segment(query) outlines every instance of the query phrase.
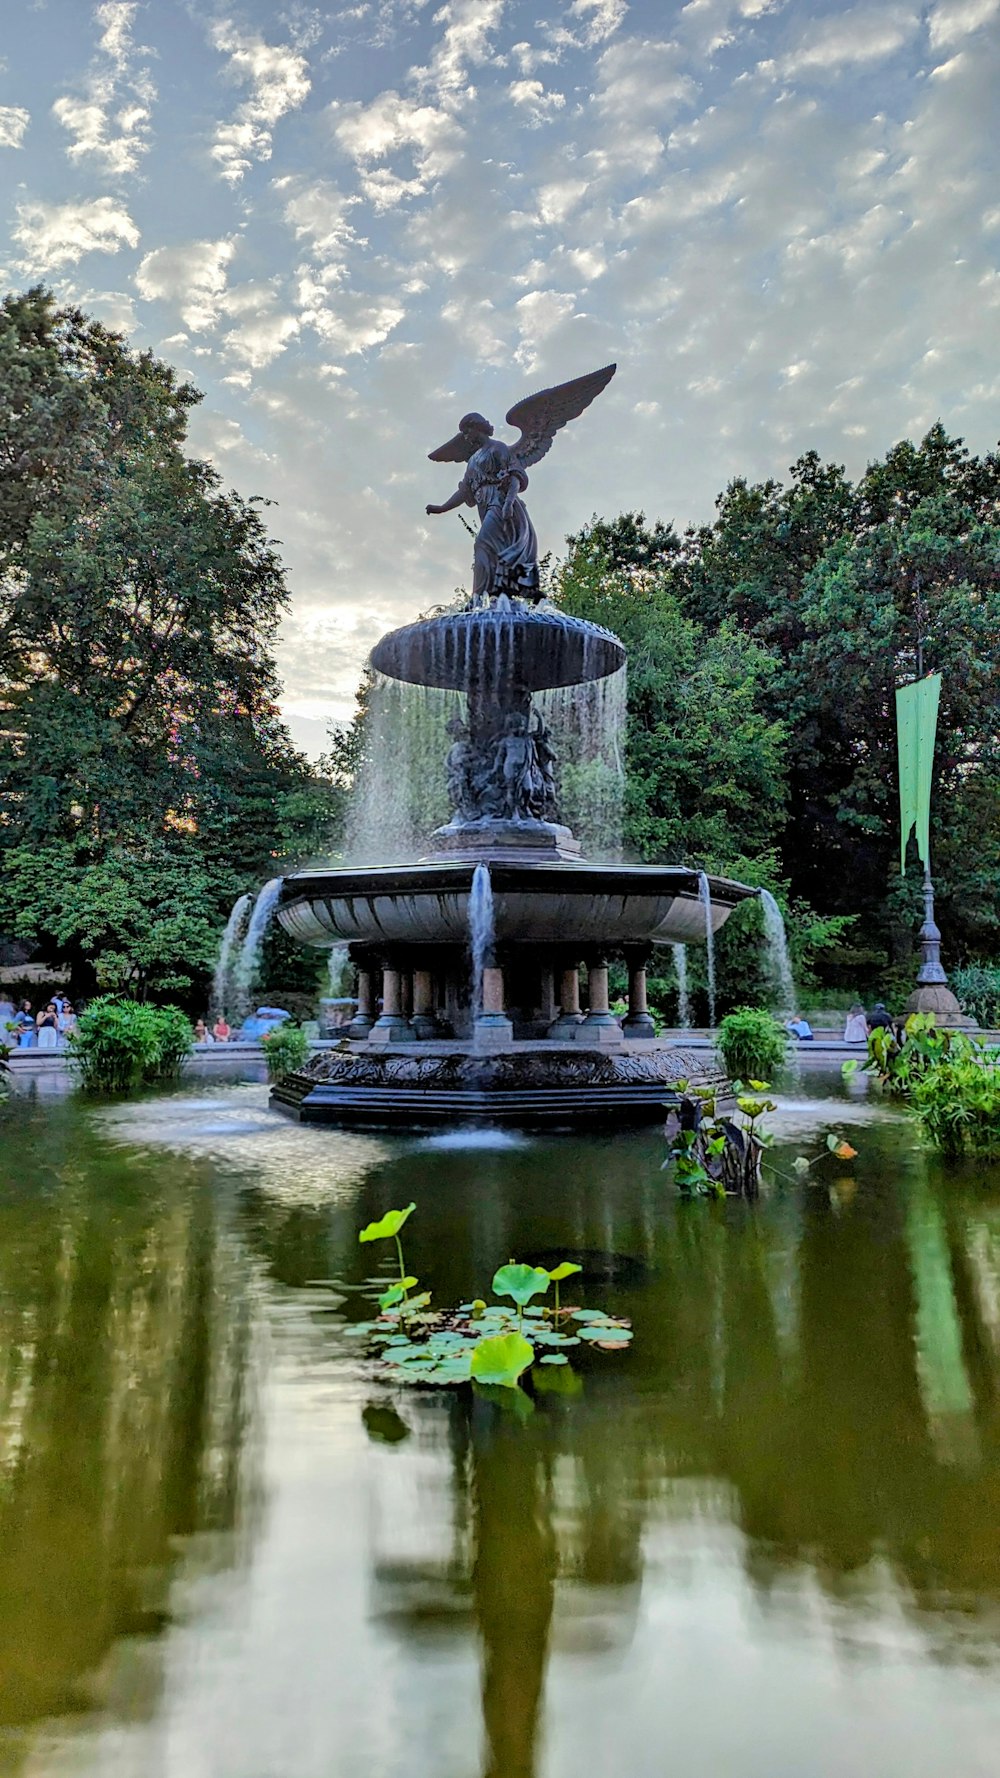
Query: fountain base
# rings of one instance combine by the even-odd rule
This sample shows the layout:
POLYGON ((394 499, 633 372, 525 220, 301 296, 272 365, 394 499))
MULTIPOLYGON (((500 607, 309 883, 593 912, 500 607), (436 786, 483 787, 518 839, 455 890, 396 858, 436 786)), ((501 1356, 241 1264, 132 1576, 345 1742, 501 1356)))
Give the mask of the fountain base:
POLYGON ((621 1042, 617 1050, 589 1047, 578 1040, 565 1046, 549 1041, 508 1043, 497 1053, 481 1050, 475 1038, 471 1043, 389 1047, 374 1055, 369 1045, 350 1045, 316 1055, 304 1069, 286 1077, 272 1090, 271 1105, 305 1122, 376 1128, 432 1128, 455 1124, 547 1129, 618 1128, 660 1123, 679 1079, 709 1084, 705 1057, 671 1045, 621 1042))
POLYGON ((431 838, 435 855, 456 862, 498 862, 525 863, 580 860, 581 847, 569 828, 559 824, 530 819, 502 821, 484 819, 470 822, 454 822, 435 831, 431 838))

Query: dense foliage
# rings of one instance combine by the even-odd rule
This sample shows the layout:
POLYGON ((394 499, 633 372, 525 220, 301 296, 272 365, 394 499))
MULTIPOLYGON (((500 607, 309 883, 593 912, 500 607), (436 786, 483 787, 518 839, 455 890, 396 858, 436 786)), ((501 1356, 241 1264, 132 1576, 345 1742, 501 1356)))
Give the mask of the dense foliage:
POLYGON ((279 1026, 262 1036, 262 1041, 268 1077, 272 1083, 301 1068, 306 1061, 309 1051, 309 1040, 302 1027, 290 1021, 283 1021, 279 1026))
POLYGON ((767 1009, 743 1006, 733 1010, 722 1019, 718 1032, 717 1043, 729 1078, 743 1082, 760 1079, 769 1080, 779 1073, 785 1062, 789 1039, 784 1029, 767 1009))
MULTIPOLYGON (((913 1014, 906 1021, 901 1044, 892 1032, 876 1028, 870 1035, 868 1070, 875 1074, 883 1090, 908 1100, 930 1139, 947 1156, 1000 1159, 1000 1053, 965 1033, 938 1028, 933 1014, 913 1014)), ((845 1064, 846 1074, 856 1065, 845 1064)))
POLYGON ((973 1018, 983 1028, 995 1028, 1000 1022, 1000 966, 969 965, 951 972, 951 986, 964 1013, 973 1018))
POLYGON ((339 793, 295 752, 277 714, 273 644, 287 596, 280 563, 257 503, 224 490, 213 468, 184 454, 187 416, 201 397, 166 365, 38 289, 0 304, 0 792, 0 934, 36 943, 47 959, 71 964, 74 995, 105 986, 145 994, 201 994, 224 917, 237 892, 275 872, 275 857, 301 858, 317 849, 339 806, 339 793))
POLYGON ((70 1040, 73 1056, 78 1065, 80 1082, 89 1091, 126 1091, 137 1086, 175 1077, 193 1044, 193 1030, 187 1017, 175 1006, 158 1006, 107 996, 95 999, 81 1016, 70 1040))
MULTIPOLYGON (((734 481, 719 499, 714 523, 683 534, 634 514, 593 522, 573 539, 553 586, 565 608, 605 622, 630 648, 627 838, 635 854, 650 861, 691 860, 766 884, 793 911, 792 932, 819 914, 857 920, 812 949, 819 975, 834 988, 909 990, 920 918, 918 867, 899 878, 894 693, 923 670, 943 675, 932 812, 932 841, 939 917, 951 963, 994 958, 1000 949, 1000 455, 973 456, 937 424, 919 446, 900 442, 855 482, 810 451, 791 468, 789 483, 734 481)), ((743 925, 736 915, 722 934, 723 951, 743 925)), ((732 985, 722 967, 724 1001, 749 987, 732 985)))

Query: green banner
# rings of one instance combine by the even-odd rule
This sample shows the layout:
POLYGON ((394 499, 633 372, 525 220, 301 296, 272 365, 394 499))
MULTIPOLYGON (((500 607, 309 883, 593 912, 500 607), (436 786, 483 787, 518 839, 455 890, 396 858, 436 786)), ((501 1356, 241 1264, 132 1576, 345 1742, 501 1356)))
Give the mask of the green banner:
POLYGON ((905 874, 906 849, 911 831, 915 828, 919 855, 928 873, 930 869, 929 818, 933 760, 942 675, 934 674, 896 690, 901 836, 901 871, 905 874))

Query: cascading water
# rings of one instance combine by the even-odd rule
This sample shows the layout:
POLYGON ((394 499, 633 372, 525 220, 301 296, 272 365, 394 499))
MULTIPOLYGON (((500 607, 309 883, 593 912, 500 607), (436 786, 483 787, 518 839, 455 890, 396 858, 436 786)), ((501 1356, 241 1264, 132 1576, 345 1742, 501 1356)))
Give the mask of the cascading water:
POLYGON ((479 862, 474 871, 469 900, 469 921, 472 962, 472 1002, 474 1019, 482 1013, 483 995, 483 971, 489 964, 494 952, 495 938, 494 910, 491 878, 488 866, 479 862))
POLYGON ((698 873, 699 892, 705 916, 707 993, 710 1027, 714 1029, 716 1020, 716 992, 714 942, 714 934, 712 922, 712 909, 710 885, 707 875, 703 871, 698 873))
POLYGON ((221 941, 213 981, 210 1003, 210 1016, 213 1022, 221 1015, 233 1010, 235 999, 235 989, 232 977, 234 954, 239 944, 243 930, 253 899, 251 894, 247 893, 240 896, 232 907, 221 941))
POLYGON ((349 960, 349 947, 345 942, 332 945, 328 954, 328 992, 333 999, 343 996, 343 976, 349 960))
POLYGON ((352 792, 345 845, 346 856, 353 862, 375 864, 411 859, 426 848, 428 834, 448 819, 445 761, 448 747, 446 723, 455 710, 456 697, 442 690, 395 680, 375 673, 369 690, 362 757, 352 792))
POLYGON ((783 917, 779 905, 771 893, 761 888, 760 893, 763 914, 768 972, 778 999, 778 1012, 789 1016, 796 1011, 796 991, 783 917))
POLYGON ((279 899, 284 879, 279 877, 269 881, 258 894, 249 922, 234 974, 235 1012, 242 1022, 251 1011, 251 996, 259 974, 263 944, 270 921, 279 899))
POLYGON ((687 957, 686 946, 682 943, 673 943, 671 948, 678 990, 678 1024, 681 1029, 689 1029, 691 1025, 690 1004, 687 971, 687 957))
POLYGON ((625 730, 627 685, 625 668, 588 683, 556 688, 537 694, 534 702, 550 731, 558 763, 560 816, 580 841, 585 856, 613 861, 621 858, 625 776, 622 756, 625 730))

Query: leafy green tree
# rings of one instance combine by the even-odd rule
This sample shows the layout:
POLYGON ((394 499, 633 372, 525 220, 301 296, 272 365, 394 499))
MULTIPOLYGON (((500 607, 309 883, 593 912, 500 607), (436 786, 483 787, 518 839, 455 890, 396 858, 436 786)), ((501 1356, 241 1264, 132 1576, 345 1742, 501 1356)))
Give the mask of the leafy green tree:
POLYGON ((158 360, 37 288, 0 305, 0 788, 0 874, 4 881, 1 925, 74 962, 81 975, 146 993, 202 989, 217 933, 235 894, 276 871, 278 859, 315 855, 340 816, 341 792, 296 753, 278 716, 274 640, 288 598, 280 562, 258 502, 224 490, 215 469, 184 454, 187 416, 201 396, 158 360))
MULTIPOLYGON (((781 830, 784 809, 783 724, 765 714, 764 703, 778 664, 766 649, 728 622, 712 634, 683 612, 666 554, 653 568, 612 568, 603 552, 607 529, 592 528, 576 537, 558 577, 557 593, 562 608, 615 631, 629 651, 625 845, 648 862, 696 861, 719 868, 734 854, 766 853, 781 830)), ((629 524, 630 547, 640 553, 629 524)))

